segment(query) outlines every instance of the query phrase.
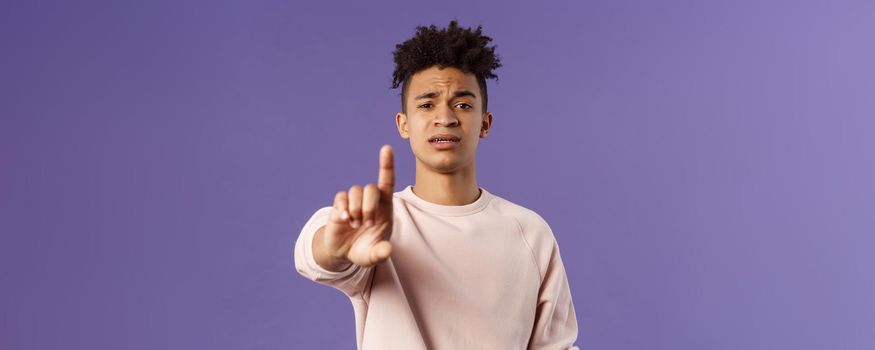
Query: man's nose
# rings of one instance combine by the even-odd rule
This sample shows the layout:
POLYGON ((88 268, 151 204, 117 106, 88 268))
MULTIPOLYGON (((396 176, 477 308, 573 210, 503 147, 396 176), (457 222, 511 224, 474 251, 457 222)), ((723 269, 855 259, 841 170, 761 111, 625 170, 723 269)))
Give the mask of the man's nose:
POLYGON ((443 108, 439 108, 439 111, 436 113, 434 121, 435 125, 440 125, 448 127, 453 126, 457 126, 459 122, 454 110, 449 106, 444 106, 443 108))

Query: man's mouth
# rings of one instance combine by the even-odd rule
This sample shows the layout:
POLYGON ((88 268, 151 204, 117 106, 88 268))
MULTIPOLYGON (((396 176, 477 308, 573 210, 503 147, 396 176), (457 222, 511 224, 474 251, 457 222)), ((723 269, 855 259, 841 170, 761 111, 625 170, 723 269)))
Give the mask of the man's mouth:
POLYGON ((440 135, 436 135, 431 137, 428 141, 428 142, 433 143, 458 143, 460 140, 460 138, 453 135, 446 134, 442 134, 440 135))

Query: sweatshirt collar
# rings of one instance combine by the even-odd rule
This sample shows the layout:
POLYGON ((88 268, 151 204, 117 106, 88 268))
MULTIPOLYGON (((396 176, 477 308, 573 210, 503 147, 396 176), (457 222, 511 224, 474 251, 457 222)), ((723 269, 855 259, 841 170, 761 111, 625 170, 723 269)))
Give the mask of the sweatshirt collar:
POLYGON ((473 202, 468 204, 455 206, 451 205, 443 205, 429 202, 417 196, 412 189, 413 185, 408 185, 405 189, 397 193, 404 200, 423 211, 444 216, 461 216, 473 214, 484 209, 492 197, 491 193, 481 187, 481 195, 473 202))

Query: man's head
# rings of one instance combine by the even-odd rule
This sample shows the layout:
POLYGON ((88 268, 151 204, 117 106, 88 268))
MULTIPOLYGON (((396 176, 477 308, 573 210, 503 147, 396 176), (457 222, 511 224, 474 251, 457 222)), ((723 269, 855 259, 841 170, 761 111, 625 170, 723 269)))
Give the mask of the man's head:
POLYGON ((478 139, 485 137, 492 123, 492 114, 486 110, 487 102, 486 78, 498 78, 492 71, 502 65, 494 52, 495 48, 486 46, 492 39, 482 34, 479 25, 475 30, 459 27, 456 21, 452 21, 446 29, 439 29, 434 26, 418 27, 414 37, 397 46, 394 55, 396 67, 393 77, 393 88, 402 87, 402 111, 396 115, 396 123, 402 138, 409 139, 414 153, 420 164, 426 166, 429 170, 441 173, 452 173, 474 164, 478 139), (442 135, 452 139, 446 142, 434 138, 442 135))
POLYGON ((413 37, 398 45, 393 53, 396 66, 393 75, 392 89, 401 86, 402 112, 406 112, 408 89, 411 78, 418 72, 434 66, 445 67, 453 67, 467 73, 474 75, 477 80, 482 98, 482 111, 487 111, 487 92, 486 79, 498 79, 493 71, 501 66, 500 59, 495 53, 495 47, 486 46, 493 40, 481 33, 481 25, 474 29, 459 27, 457 21, 452 20, 446 29, 439 29, 433 25, 428 27, 420 26, 416 28, 416 33, 413 37))

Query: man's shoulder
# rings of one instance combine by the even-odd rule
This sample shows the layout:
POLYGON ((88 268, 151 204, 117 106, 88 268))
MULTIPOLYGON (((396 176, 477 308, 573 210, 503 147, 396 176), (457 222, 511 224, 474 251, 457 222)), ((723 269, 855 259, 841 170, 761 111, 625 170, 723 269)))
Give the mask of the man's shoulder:
POLYGON ((539 270, 542 281, 545 275, 556 244, 555 237, 552 230, 544 218, 534 210, 498 196, 494 196, 493 201, 496 208, 505 215, 513 218, 518 223, 521 237, 530 251, 539 270))
POLYGON ((545 231, 550 232, 549 226, 545 219, 538 213, 534 210, 512 201, 494 194, 492 194, 492 203, 496 210, 503 215, 511 217, 518 221, 523 232, 536 231, 545 231))

